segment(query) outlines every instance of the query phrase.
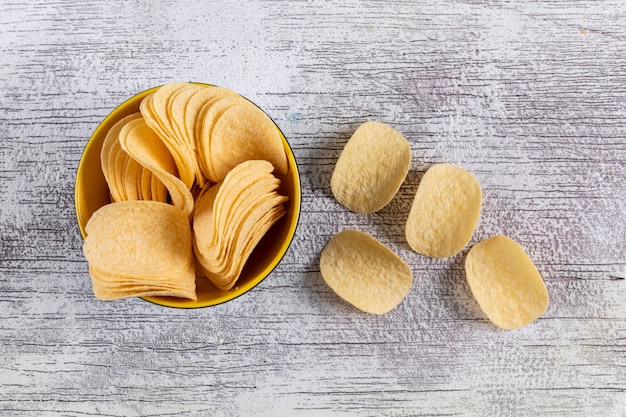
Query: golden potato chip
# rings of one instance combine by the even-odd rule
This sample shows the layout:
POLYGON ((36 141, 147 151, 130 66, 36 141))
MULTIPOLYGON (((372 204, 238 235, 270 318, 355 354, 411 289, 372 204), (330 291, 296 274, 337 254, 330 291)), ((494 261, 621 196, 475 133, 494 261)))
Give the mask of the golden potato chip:
POLYGON ((195 138, 187 133, 185 121, 185 113, 188 102, 194 94, 205 89, 205 87, 192 84, 188 84, 179 89, 172 94, 167 104, 168 108, 168 113, 171 120, 172 128, 174 134, 182 139, 183 139, 189 150, 193 150, 195 145, 195 138))
POLYGON ((225 235, 225 224, 236 218, 236 216, 243 217, 247 216, 247 213, 253 209, 255 200, 259 196, 261 199, 268 198, 270 193, 278 189, 280 182, 277 178, 272 175, 274 168, 268 161, 264 161, 253 160, 241 163, 228 173, 221 186, 216 197, 214 209, 214 213, 217 232, 221 235, 225 235))
MULTIPOLYGON (((184 109, 184 118, 187 137, 194 138, 197 136, 196 131, 198 120, 202 110, 208 110, 207 103, 212 102, 221 97, 228 96, 238 96, 238 94, 229 89, 221 87, 209 86, 198 91, 191 96, 184 109)), ((192 142, 197 142, 197 139, 192 142)))
POLYGON ((122 129, 120 133, 120 145, 129 155, 145 167, 151 170, 153 174, 157 176, 169 191, 173 204, 181 209, 189 216, 193 209, 194 202, 192 194, 183 182, 175 175, 176 171, 176 167, 170 153, 163 143, 159 136, 146 124, 144 119, 137 119, 128 123, 122 129))
MULTIPOLYGON (((161 180, 155 175, 151 171, 151 193, 152 197, 151 200, 155 201, 164 202, 168 202, 168 193, 167 189, 161 180)), ((149 169, 145 167, 146 170, 150 170, 149 169)))
POLYGON ((284 204, 288 199, 276 192, 281 182, 272 175, 273 167, 268 161, 247 161, 238 165, 226 175, 224 181, 211 187, 200 195, 196 203, 193 217, 194 251, 205 276, 210 279, 217 288, 224 291, 231 289, 239 277, 248 258, 260 240, 272 226, 277 221, 285 214, 284 204))
POLYGON ((106 181, 109 186, 109 190, 114 201, 121 201, 125 199, 120 195, 122 187, 117 185, 122 178, 117 171, 116 163, 120 148, 119 141, 119 133, 124 126, 130 121, 134 120, 142 116, 140 113, 134 113, 123 118, 114 124, 109 130, 106 135, 101 149, 101 168, 106 181))
POLYGON ((404 298, 408 293, 412 284, 412 273, 410 267, 392 251, 376 239, 368 234, 354 230, 345 230, 335 235, 327 244, 322 251, 320 259, 320 269, 322 277, 329 286, 337 295, 360 310, 374 314, 383 314, 395 308, 404 298))
POLYGON ((409 144, 402 134, 386 124, 371 121, 362 124, 354 133, 343 149, 336 163, 331 180, 331 190, 338 202, 350 210, 357 213, 366 214, 380 210, 389 203, 398 191, 408 172, 411 160, 411 150, 409 144))
POLYGON ((521 246, 513 240, 504 236, 495 236, 475 244, 470 250, 466 258, 465 265, 467 280, 474 296, 483 311, 494 324, 504 329, 516 329, 524 326, 536 320, 546 311, 549 301, 548 292, 540 274, 530 258, 521 246))
POLYGON ((139 200, 140 198, 139 189, 142 167, 139 163, 129 156, 125 157, 125 165, 123 177, 124 190, 127 200, 139 200))
POLYGON ((185 142, 184 139, 177 134, 170 112, 170 102, 172 98, 177 92, 190 86, 191 84, 183 82, 177 82, 163 85, 152 95, 151 107, 155 116, 166 135, 182 148, 185 142))
POLYGON ((267 160, 274 166, 277 173, 284 176, 288 171, 287 159, 280 134, 271 119, 255 105, 247 101, 243 101, 229 108, 218 118, 213 127, 210 135, 208 152, 215 177, 209 179, 215 182, 221 181, 229 171, 240 163, 249 160, 267 160))
POLYGON ((223 235, 217 231, 219 239, 215 247, 209 248, 214 250, 207 253, 204 259, 212 259, 210 265, 205 268, 211 272, 222 276, 224 280, 229 281, 234 277, 238 265, 244 263, 249 255, 247 251, 251 242, 256 242, 255 238, 261 238, 264 232, 259 236, 260 231, 272 225, 267 223, 272 219, 277 220, 285 213, 283 203, 288 199, 276 193, 269 193, 262 198, 257 198, 253 209, 228 223, 223 235))
POLYGON ((187 269, 192 258, 191 247, 191 231, 186 215, 178 208, 168 204, 150 201, 124 201, 103 206, 92 215, 85 228, 86 236, 83 247, 84 254, 90 265, 100 271, 125 276, 156 277, 179 273, 187 269))
POLYGON ((129 156, 127 152, 122 149, 119 140, 119 136, 123 128, 131 122, 141 118, 141 113, 134 113, 118 121, 107 133, 101 151, 101 167, 110 192, 112 201, 137 200, 146 200, 167 201, 167 192, 162 182, 152 175, 151 171, 143 167, 135 160, 129 156))
POLYGON ((210 107, 210 103, 214 102, 221 97, 230 96, 238 96, 238 94, 231 90, 226 88, 213 86, 208 86, 197 91, 190 97, 185 106, 184 111, 184 123, 187 136, 194 145, 193 149, 198 165, 198 171, 196 174, 197 181, 199 186, 203 188, 206 181, 205 173, 207 168, 203 165, 206 159, 200 157, 202 150, 201 145, 202 145, 200 133, 203 124, 202 122, 203 116, 210 107))
POLYGON ((443 258, 453 256, 462 250, 469 242, 473 234, 479 218, 482 201, 482 193, 480 185, 474 176, 460 167, 450 164, 435 164, 424 175, 416 192, 406 224, 406 239, 412 249, 423 255, 436 258, 443 258))
POLYGON ((139 186, 139 194, 141 200, 153 200, 152 193, 152 180, 153 176, 151 171, 146 168, 142 166, 141 173, 141 178, 139 186))
POLYGON ((263 205, 258 207, 247 220, 247 224, 242 226, 239 233, 235 235, 236 241, 233 242, 229 248, 230 254, 221 258, 218 263, 211 259, 206 263, 201 262, 201 266, 206 276, 220 289, 224 291, 232 288, 241 274, 246 262, 254 249, 270 228, 285 214, 285 210, 282 204, 285 200, 281 195, 263 205))
POLYGON ((120 197, 115 201, 122 201, 130 199, 126 193, 125 180, 126 170, 128 167, 127 163, 130 156, 120 148, 119 143, 111 149, 111 156, 115 158, 113 169, 113 182, 109 185, 112 195, 116 194, 120 197))
MULTIPOLYGON (((202 248, 216 246, 218 238, 215 232, 216 228, 213 213, 215 198, 222 183, 220 183, 205 188, 196 201, 193 214, 193 225, 194 245, 202 248)), ((200 252, 196 249, 196 256, 200 252)))
POLYGON ((191 248, 191 232, 187 218, 181 210, 169 204, 151 201, 125 201, 106 205, 94 213, 86 225, 86 236, 83 246, 85 256, 89 262, 89 269, 92 280, 93 291, 97 298, 104 300, 141 296, 170 296, 197 300, 195 284, 195 264, 191 248))
POLYGON ((247 161, 232 169, 223 182, 211 187, 206 196, 198 199, 194 216, 194 231, 202 232, 196 238, 205 245, 211 245, 218 251, 223 249, 217 245, 227 245, 227 239, 232 234, 229 228, 243 223, 253 209, 259 204, 273 196, 272 192, 278 189, 280 181, 272 175, 273 167, 268 161, 247 161), (213 233, 213 240, 204 242, 202 239, 213 233))
MULTIPOLYGON (((192 299, 197 301, 197 296, 195 286, 195 281, 189 281, 194 284, 190 286, 172 285, 165 285, 161 283, 150 283, 150 281, 145 281, 148 283, 135 283, 123 285, 107 285, 112 279, 109 275, 97 272, 90 268, 90 274, 92 277, 92 288, 95 296, 101 300, 112 300, 131 297, 164 296, 192 299)), ((190 277, 195 280, 195 273, 192 268, 190 277)))
POLYGON ((181 88, 181 82, 161 87, 156 92, 145 97, 140 104, 140 111, 146 123, 156 134, 162 141, 170 153, 175 163, 179 178, 189 190, 193 186, 195 179, 194 160, 194 156, 185 150, 185 143, 183 139, 174 136, 170 118, 167 113, 167 97, 162 97, 166 93, 171 93, 177 90, 173 87, 181 88))
POLYGON ((224 178, 219 178, 215 171, 213 161, 214 152, 211 148, 211 136, 217 120, 223 115, 225 111, 236 105, 246 101, 245 99, 239 96, 229 96, 227 95, 207 101, 200 111, 196 133, 199 164, 206 178, 214 182, 219 182, 224 178))

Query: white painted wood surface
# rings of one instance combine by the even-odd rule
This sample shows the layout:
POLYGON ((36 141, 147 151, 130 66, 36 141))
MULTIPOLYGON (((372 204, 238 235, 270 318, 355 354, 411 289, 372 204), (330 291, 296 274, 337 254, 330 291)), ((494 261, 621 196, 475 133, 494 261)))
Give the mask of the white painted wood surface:
POLYGON ((46 2, 3 0, 0 9, 0 416, 282 416, 307 415, 412 416, 625 416, 626 407, 626 2, 614 1, 288 1, 94 1, 62 0, 46 2), (137 299, 106 303, 93 298, 73 206, 74 176, 83 147, 100 120, 126 98, 150 87, 184 79, 228 86, 255 101, 278 122, 294 149, 302 175, 303 209, 296 238, 279 268, 252 292, 222 306, 195 310, 166 309, 137 299), (432 260, 411 252, 403 237, 403 225, 421 175, 434 162, 454 162, 475 173, 484 187, 483 213, 472 243, 495 234, 507 234, 525 247, 545 279, 552 303, 538 322, 518 331, 501 331, 489 323, 472 297, 462 271, 465 252, 450 259, 432 260), (326 240, 345 227, 371 232, 412 265, 415 286, 400 306, 385 316, 365 315, 338 299, 320 278, 318 259, 326 240), (336 158, 354 129, 364 120, 379 120, 395 126, 410 140, 413 152, 412 170, 396 198, 382 212, 365 216, 347 212, 333 200, 328 183, 336 158))

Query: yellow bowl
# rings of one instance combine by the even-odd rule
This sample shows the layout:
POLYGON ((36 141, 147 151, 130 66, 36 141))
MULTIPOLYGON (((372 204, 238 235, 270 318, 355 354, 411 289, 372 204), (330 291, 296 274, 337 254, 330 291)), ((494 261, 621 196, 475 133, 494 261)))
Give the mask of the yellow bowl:
MULTIPOLYGON (((289 197, 286 207, 286 215, 275 224, 259 243, 247 262, 235 287, 229 291, 221 291, 212 285, 209 280, 203 277, 197 277, 197 301, 168 297, 143 297, 143 299, 163 306, 183 308, 192 308, 207 307, 229 301, 251 290, 273 271, 285 254, 295 234, 301 206, 301 187, 298 169, 292 149, 278 126, 275 126, 281 136, 288 159, 289 169, 287 176, 278 176, 281 180, 280 192, 289 197)), ((100 153, 105 136, 111 127, 122 118, 138 111, 143 98, 156 91, 158 86, 135 95, 113 110, 95 130, 85 148, 78 167, 75 185, 75 206, 78 223, 83 239, 85 235, 85 225, 93 213, 101 207, 111 202, 108 187, 101 168, 100 153)))

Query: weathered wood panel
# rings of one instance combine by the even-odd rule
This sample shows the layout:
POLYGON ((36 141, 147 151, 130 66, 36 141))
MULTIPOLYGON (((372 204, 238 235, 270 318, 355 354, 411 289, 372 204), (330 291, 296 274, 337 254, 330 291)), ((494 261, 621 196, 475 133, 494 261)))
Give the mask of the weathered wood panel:
POLYGON ((53 2, 3 2, 0 9, 0 348, 0 412, 3 416, 370 415, 626 416, 626 42, 626 3, 619 1, 378 1, 122 2, 60 0, 53 2), (162 308, 137 299, 103 303, 93 298, 73 207, 74 174, 85 143, 101 119, 128 96, 153 86, 177 80, 196 80, 232 87, 264 108, 286 133, 301 167, 303 208, 297 236, 279 268, 251 293, 218 307, 190 311, 162 308), (403 225, 423 172, 435 162, 454 162, 473 172, 483 184, 485 202, 473 242, 502 232, 524 245, 546 280, 552 304, 541 320, 519 331, 502 332, 488 322, 471 296, 463 271, 464 252, 450 259, 432 260, 413 253, 404 240, 403 225), (414 269, 414 288, 397 309, 382 317, 363 314, 338 299, 319 277, 318 256, 328 238, 347 227, 368 231, 395 250, 414 269), (365 216, 349 213, 333 200, 328 183, 336 158, 358 123, 374 119, 392 124, 410 140, 414 156, 410 174, 393 202, 379 213, 365 216))

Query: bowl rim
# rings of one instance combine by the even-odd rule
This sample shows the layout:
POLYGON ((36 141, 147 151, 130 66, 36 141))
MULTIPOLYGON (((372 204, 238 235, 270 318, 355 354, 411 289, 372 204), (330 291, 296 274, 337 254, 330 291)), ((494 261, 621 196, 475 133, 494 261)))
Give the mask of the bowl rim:
MULTIPOLYGON (((287 175, 293 177, 295 195, 289 196, 293 203, 293 213, 287 232, 287 238, 281 244, 277 253, 257 277, 248 281, 242 290, 223 292, 218 298, 202 303, 195 301, 169 297, 146 296, 135 297, 156 305, 178 309, 196 309, 216 306, 238 298, 252 290, 268 277, 278 266, 287 253, 295 238, 300 221, 302 198, 302 182, 297 161, 291 145, 285 136, 282 130, 270 115, 249 99, 240 95, 265 113, 270 119, 278 131, 286 153, 290 170, 287 175)), ((88 219, 84 219, 84 213, 79 208, 81 204, 79 197, 83 181, 83 174, 86 170, 85 155, 96 146, 96 138, 102 136, 104 129, 108 130, 111 124, 120 119, 119 113, 131 105, 158 90, 164 85, 149 88, 131 96, 113 108, 98 124, 89 138, 81 154, 75 174, 74 197, 74 208, 77 222, 82 239, 84 240, 86 236, 83 224, 87 223, 88 219)), ((214 87, 217 85, 191 81, 188 83, 210 87, 214 87)))

